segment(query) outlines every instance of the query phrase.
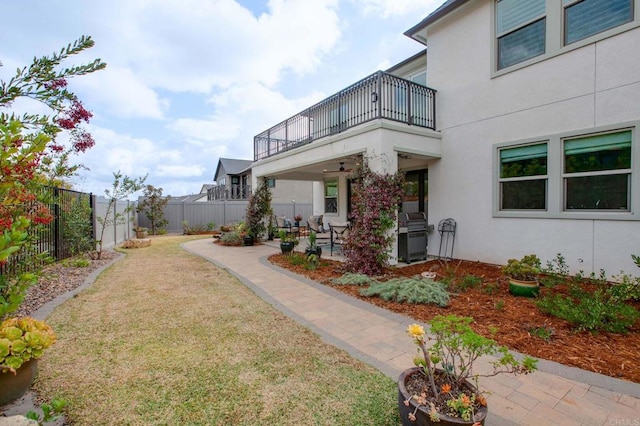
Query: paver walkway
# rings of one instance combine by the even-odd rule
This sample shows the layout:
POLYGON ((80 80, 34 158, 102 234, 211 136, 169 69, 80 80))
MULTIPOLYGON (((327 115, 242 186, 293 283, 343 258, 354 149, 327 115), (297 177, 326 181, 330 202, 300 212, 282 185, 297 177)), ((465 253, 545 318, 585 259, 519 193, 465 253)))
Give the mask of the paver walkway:
MULTIPOLYGON (((209 238, 183 244, 185 249, 206 259, 229 271, 257 294, 287 315, 318 333, 325 341, 347 351, 353 356, 376 367, 395 380, 404 369, 413 366, 412 360, 417 348, 406 335, 406 327, 415 321, 410 318, 382 309, 280 268, 268 262, 268 255, 279 252, 279 248, 266 244, 249 247, 224 247, 213 244, 209 238)), ((488 391, 489 415, 486 422, 488 426, 527 425, 585 425, 640 426, 640 385, 547 361, 539 360, 539 372, 525 376, 501 375, 482 379, 483 389, 488 391)), ((479 368, 490 368, 486 363, 479 368)))

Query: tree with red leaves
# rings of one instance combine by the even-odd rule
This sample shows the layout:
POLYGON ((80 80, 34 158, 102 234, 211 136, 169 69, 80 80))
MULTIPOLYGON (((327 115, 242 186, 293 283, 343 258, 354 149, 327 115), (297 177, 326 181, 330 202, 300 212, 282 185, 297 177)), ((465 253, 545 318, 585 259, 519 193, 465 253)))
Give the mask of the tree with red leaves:
MULTIPOLYGON (((69 154, 84 152, 94 145, 93 137, 81 126, 92 117, 76 95, 68 89, 67 83, 70 78, 87 74, 105 68, 106 64, 99 59, 84 65, 60 68, 61 63, 69 57, 92 47, 94 43, 90 37, 85 36, 52 55, 34 59, 31 65, 17 70, 16 75, 7 81, 0 82, 0 265, 5 263, 10 257, 30 247, 30 237, 37 226, 51 222, 52 216, 39 188, 44 176, 49 178, 72 175, 80 166, 68 166, 69 154), (20 115, 11 110, 14 101, 21 98, 29 98, 45 105, 51 110, 51 115, 25 113, 20 115), (57 136, 64 131, 69 131, 71 146, 65 147, 57 142, 57 136)), ((17 309, 27 287, 36 278, 31 274, 12 274, 6 272, 0 275, 0 319, 13 309, 17 309)))

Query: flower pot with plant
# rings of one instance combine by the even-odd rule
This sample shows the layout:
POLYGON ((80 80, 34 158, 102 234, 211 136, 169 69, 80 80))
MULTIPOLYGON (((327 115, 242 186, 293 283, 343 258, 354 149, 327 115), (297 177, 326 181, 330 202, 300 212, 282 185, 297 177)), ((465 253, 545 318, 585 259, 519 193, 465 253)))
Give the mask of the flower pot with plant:
POLYGON ((146 227, 142 227, 138 226, 134 228, 134 230, 136 234, 136 238, 140 239, 147 238, 148 238, 148 230, 146 227))
POLYGON ((293 252, 294 248, 299 242, 294 233, 288 233, 284 230, 280 230, 279 233, 280 242, 280 246, 282 254, 289 254, 293 252))
POLYGON ((398 395, 399 409, 403 425, 483 425, 488 411, 487 402, 479 386, 480 375, 473 372, 474 363, 482 356, 486 355, 496 357, 492 363, 493 371, 483 376, 491 376, 502 373, 523 374, 535 371, 537 360, 526 356, 520 363, 504 346, 500 346, 493 340, 475 333, 470 326, 472 318, 450 315, 433 317, 429 336, 421 325, 413 324, 408 327, 407 332, 417 345, 419 354, 414 359, 415 367, 404 371, 400 376, 398 382, 398 395), (427 341, 434 341, 433 345, 428 350, 427 341))
POLYGON ((294 225, 295 227, 299 227, 302 220, 302 216, 298 214, 294 216, 294 225))
POLYGON ((0 405, 21 397, 29 388, 35 376, 37 360, 42 357, 44 350, 51 346, 55 341, 56 337, 51 327, 44 322, 28 317, 10 318, 0 323, 0 405))
POLYGON ((310 231, 309 233, 307 246, 305 249, 305 253, 308 257, 312 255, 316 255, 318 260, 321 256, 322 251, 321 247, 317 246, 316 239, 317 237, 315 232, 314 231, 310 231))
POLYGON ((512 294, 518 296, 533 297, 537 295, 539 291, 538 275, 541 273, 541 260, 534 254, 524 256, 521 260, 513 259, 509 259, 507 265, 502 267, 503 274, 507 275, 509 280, 509 289, 512 294))

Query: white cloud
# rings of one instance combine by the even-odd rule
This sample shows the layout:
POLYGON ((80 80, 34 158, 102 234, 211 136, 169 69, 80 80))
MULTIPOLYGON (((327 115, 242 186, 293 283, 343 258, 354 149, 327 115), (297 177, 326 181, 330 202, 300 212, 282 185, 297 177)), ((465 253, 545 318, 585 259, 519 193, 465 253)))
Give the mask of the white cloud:
POLYGON ((165 110, 169 107, 169 102, 160 98, 157 93, 146 85, 142 80, 132 69, 109 65, 106 69, 74 80, 74 85, 78 86, 85 96, 83 97, 91 104, 104 104, 109 112, 117 117, 130 118, 142 118, 163 119, 165 110))
POLYGON ((172 91, 190 91, 206 93, 213 87, 226 87, 238 81, 256 81, 268 85, 275 85, 283 71, 288 69, 300 73, 312 71, 320 62, 323 54, 331 50, 340 37, 339 22, 335 0, 272 0, 269 4, 269 12, 256 17, 251 12, 232 0, 205 2, 199 0, 127 1, 122 0, 112 13, 117 13, 119 24, 112 35, 119 39, 117 56, 127 58, 149 86, 165 88, 172 91))
POLYGON ((420 20, 425 17, 439 6, 444 3, 444 0, 360 0, 355 3, 364 5, 363 12, 366 14, 375 14, 380 15, 385 18, 393 16, 412 15, 419 17, 420 20))
POLYGON ((228 141, 237 137, 240 132, 240 124, 236 122, 236 117, 232 114, 217 115, 208 120, 186 118, 178 119, 166 126, 171 130, 185 136, 198 140, 211 142, 223 140, 228 141))
POLYGON ((205 171, 204 167, 200 165, 190 166, 192 165, 158 165, 155 175, 162 177, 180 178, 187 177, 201 177, 205 171))

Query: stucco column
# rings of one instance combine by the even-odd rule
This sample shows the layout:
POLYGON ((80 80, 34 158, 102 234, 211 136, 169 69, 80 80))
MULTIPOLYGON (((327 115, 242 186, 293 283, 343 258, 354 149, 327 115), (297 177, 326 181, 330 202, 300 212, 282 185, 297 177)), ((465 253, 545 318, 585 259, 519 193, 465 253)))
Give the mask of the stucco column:
MULTIPOLYGON (((395 174, 398 170, 398 156, 389 140, 387 143, 383 143, 373 148, 371 147, 367 148, 366 156, 368 161, 369 168, 374 172, 380 174, 395 174)), ((395 226, 387 233, 394 238, 394 242, 391 246, 389 262, 392 266, 398 264, 398 251, 397 220, 395 226)))

